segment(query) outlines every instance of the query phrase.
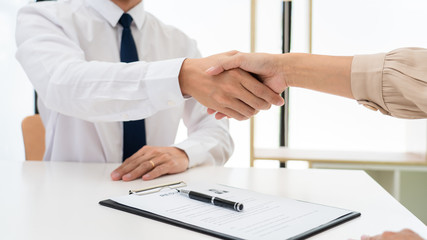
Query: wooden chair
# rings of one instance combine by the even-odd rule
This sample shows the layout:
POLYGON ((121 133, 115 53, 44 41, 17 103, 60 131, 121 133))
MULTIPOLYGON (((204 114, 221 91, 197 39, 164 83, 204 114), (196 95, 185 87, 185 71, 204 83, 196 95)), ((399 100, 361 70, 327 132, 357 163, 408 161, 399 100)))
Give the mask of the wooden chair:
POLYGON ((21 127, 22 127, 23 138, 25 149, 25 156, 26 160, 42 160, 44 155, 45 147, 45 130, 39 114, 34 114, 36 115, 29 116, 23 119, 21 127))

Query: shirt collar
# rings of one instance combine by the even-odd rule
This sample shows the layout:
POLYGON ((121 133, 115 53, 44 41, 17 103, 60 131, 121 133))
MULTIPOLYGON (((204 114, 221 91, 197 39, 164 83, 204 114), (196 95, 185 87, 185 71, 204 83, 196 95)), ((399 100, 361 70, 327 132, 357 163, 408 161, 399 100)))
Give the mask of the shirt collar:
MULTIPOLYGON (((116 27, 121 16, 123 15, 124 11, 110 0, 88 0, 87 2, 91 5, 93 9, 94 9, 106 19, 112 27, 116 27)), ((127 12, 129 14, 132 16, 133 20, 136 25, 138 29, 141 29, 145 18, 145 12, 143 4, 143 0, 141 2, 127 12)))

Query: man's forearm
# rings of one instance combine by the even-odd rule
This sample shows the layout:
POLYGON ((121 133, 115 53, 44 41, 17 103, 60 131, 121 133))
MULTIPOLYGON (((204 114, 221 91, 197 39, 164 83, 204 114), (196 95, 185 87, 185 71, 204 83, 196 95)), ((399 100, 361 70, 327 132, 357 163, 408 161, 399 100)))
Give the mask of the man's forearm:
POLYGON ((282 55, 280 59, 286 80, 288 86, 299 87, 323 92, 350 98, 354 98, 351 89, 351 66, 353 57, 343 56, 332 56, 318 55, 299 53, 290 53, 282 55))

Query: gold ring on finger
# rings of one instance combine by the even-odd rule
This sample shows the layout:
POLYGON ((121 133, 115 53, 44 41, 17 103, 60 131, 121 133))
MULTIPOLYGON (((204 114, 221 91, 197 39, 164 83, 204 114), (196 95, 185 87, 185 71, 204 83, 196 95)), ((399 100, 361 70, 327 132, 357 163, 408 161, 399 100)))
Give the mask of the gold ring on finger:
POLYGON ((148 161, 151 163, 153 168, 155 168, 155 164, 152 160, 148 161))

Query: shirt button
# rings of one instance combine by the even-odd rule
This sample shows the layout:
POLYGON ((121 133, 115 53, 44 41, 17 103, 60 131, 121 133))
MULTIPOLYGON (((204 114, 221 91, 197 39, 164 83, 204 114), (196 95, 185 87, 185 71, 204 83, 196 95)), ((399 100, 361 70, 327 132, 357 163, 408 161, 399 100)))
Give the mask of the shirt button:
POLYGON ((376 111, 379 110, 375 107, 371 106, 367 104, 363 104, 363 106, 373 111, 376 111))
POLYGON ((170 100, 167 102, 168 106, 175 106, 175 102, 171 100, 170 100))

